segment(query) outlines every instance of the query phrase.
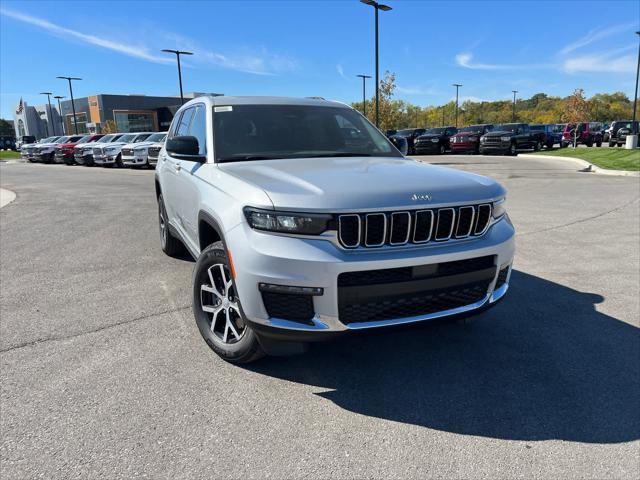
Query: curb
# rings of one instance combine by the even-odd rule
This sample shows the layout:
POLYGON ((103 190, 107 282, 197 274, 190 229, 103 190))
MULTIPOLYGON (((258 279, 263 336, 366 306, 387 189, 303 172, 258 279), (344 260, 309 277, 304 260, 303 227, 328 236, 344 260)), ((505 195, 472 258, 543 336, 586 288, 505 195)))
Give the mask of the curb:
POLYGON ((7 205, 12 202, 16 199, 16 194, 13 192, 9 190, 2 188, 0 188, 0 208, 1 208, 7 205))
POLYGON ((640 177, 640 171, 613 170, 600 168, 584 160, 571 157, 565 157, 546 155, 524 154, 518 153, 517 157, 536 159, 548 159, 566 162, 568 160, 573 162, 581 166, 585 169, 585 173, 595 173, 605 175, 621 176, 636 177, 640 177))

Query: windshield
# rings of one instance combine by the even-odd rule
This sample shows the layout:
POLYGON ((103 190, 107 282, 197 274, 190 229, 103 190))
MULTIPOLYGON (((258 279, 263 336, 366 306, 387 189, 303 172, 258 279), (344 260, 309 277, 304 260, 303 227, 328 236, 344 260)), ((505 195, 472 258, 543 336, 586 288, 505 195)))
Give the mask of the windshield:
POLYGON ((432 128, 425 131, 425 134, 433 134, 440 135, 446 132, 446 128, 432 128))
POLYGON ((70 137, 68 136, 62 136, 64 137, 60 137, 55 141, 50 143, 54 143, 58 144, 62 143, 66 143, 67 141, 70 137))
POLYGON ((164 141, 165 137, 166 137, 166 133, 157 133, 150 135, 147 139, 147 141, 152 142, 159 142, 164 141))
POLYGON ((79 139, 77 143, 85 143, 89 141, 91 139, 92 135, 87 135, 79 139))
POLYGON ((97 141, 96 143, 107 143, 111 141, 111 140, 116 136, 112 134, 110 135, 106 135, 97 141))
MULTIPOLYGON (((135 137, 135 135, 131 134, 127 134, 129 135, 123 135, 118 139, 116 139, 120 142, 128 143, 132 141, 135 137)), ((116 140, 115 138, 114 141, 116 140)))
POLYGON ((142 134, 137 136, 134 141, 133 143, 138 143, 143 141, 147 139, 151 134, 147 133, 146 134, 142 134))
POLYGON ((517 132, 519 125, 517 124, 500 124, 502 125, 497 125, 492 129, 495 131, 500 131, 517 132))
POLYGON ((475 126, 471 126, 465 127, 459 130, 458 133, 464 132, 471 133, 482 133, 484 128, 484 126, 475 126))
POLYGON ((214 107, 214 138, 216 155, 219 162, 294 158, 369 156, 401 157, 401 155, 383 135, 357 112, 353 109, 341 107, 292 105, 236 105, 223 107, 214 107))
POLYGON ((400 130, 395 133, 395 135, 404 137, 408 137, 412 135, 415 131, 415 129, 403 129, 405 130, 400 130))

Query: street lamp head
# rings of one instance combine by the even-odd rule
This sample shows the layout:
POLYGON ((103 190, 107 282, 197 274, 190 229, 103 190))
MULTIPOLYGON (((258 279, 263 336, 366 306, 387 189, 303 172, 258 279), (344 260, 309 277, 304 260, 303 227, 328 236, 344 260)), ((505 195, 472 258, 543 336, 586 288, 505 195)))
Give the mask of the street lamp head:
POLYGON ((452 86, 459 87, 463 86, 462 84, 458 84, 454 83, 453 85, 452 83, 452 86))
POLYGON ((82 80, 81 78, 75 77, 59 76, 55 77, 59 79, 72 80, 82 80))
POLYGON ((355 76, 365 79, 373 78, 372 77, 368 75, 359 74, 355 76))
POLYGON ((45 95, 53 95, 53 93, 51 92, 40 92, 40 94, 45 95))
POLYGON ((66 98, 65 96, 61 96, 57 95, 59 96, 54 96, 55 99, 62 99, 66 98))
POLYGON ((387 11, 392 10, 392 7, 391 7, 387 5, 381 4, 373 0, 360 0, 361 2, 362 3, 373 7, 380 10, 387 11))
POLYGON ((169 49, 163 49, 160 51, 167 53, 172 53, 178 55, 193 55, 193 53, 188 51, 184 51, 169 49))

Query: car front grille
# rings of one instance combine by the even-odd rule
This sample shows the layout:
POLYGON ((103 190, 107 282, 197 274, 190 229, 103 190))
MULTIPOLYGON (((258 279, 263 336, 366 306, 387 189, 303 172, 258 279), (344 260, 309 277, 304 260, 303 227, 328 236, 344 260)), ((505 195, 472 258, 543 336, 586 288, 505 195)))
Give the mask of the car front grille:
POLYGON ((126 148, 128 149, 122 149, 121 154, 124 156, 133 156, 133 149, 126 148))
POLYGON ((485 139, 483 143, 488 144, 500 144, 501 142, 501 141, 500 137, 485 137, 485 139))
POLYGON ((103 155, 102 154, 102 149, 100 148, 93 148, 93 154, 99 156, 103 155))
POLYGON ((287 320, 313 325, 312 319, 315 314, 313 304, 312 295, 287 294, 270 292, 261 292, 264 306, 269 317, 287 320))
POLYGON ((458 261, 399 268, 342 273, 338 277, 338 296, 339 318, 342 323, 349 324, 400 319, 408 317, 422 316, 475 304, 485 299, 496 272, 494 255, 458 261))
POLYGON ((353 248, 364 247, 368 248, 379 247, 386 245, 395 246, 410 244, 420 244, 432 241, 438 242, 483 235, 489 226, 491 218, 491 204, 486 204, 411 211, 386 212, 361 214, 346 214, 338 216, 338 237, 342 246, 346 248, 353 248))
POLYGON ((161 147, 150 147, 148 150, 148 156, 150 157, 157 158, 161 149, 161 147))

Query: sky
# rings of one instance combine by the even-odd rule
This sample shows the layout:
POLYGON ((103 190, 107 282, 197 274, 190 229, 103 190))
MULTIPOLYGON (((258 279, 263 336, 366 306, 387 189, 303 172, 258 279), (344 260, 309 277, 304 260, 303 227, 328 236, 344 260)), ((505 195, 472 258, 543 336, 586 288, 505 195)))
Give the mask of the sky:
MULTIPOLYGON (((319 96, 348 103, 362 99, 362 82, 358 74, 374 75, 374 9, 355 0, 223 1, 108 1, 0 1, 0 6, 0 117, 11 118, 20 97, 33 106, 47 101, 39 92, 48 91, 68 97, 68 84, 55 76, 75 76, 84 79, 74 84, 74 97, 103 93, 124 94, 175 95, 179 93, 175 57, 159 52, 163 49, 181 49, 195 52, 182 63, 184 92, 213 92, 236 95, 319 96)), ((634 90, 640 23, 640 8, 637 0, 556 2, 387 0, 393 10, 380 13, 380 75, 387 69, 397 75, 396 97, 422 106, 444 104, 455 97, 454 83, 461 83, 460 100, 495 100, 511 98, 514 88, 523 99, 540 92, 563 97, 582 87, 588 95, 621 90, 631 98, 634 90)), ((373 92, 374 82, 368 80, 368 94, 373 92)))

